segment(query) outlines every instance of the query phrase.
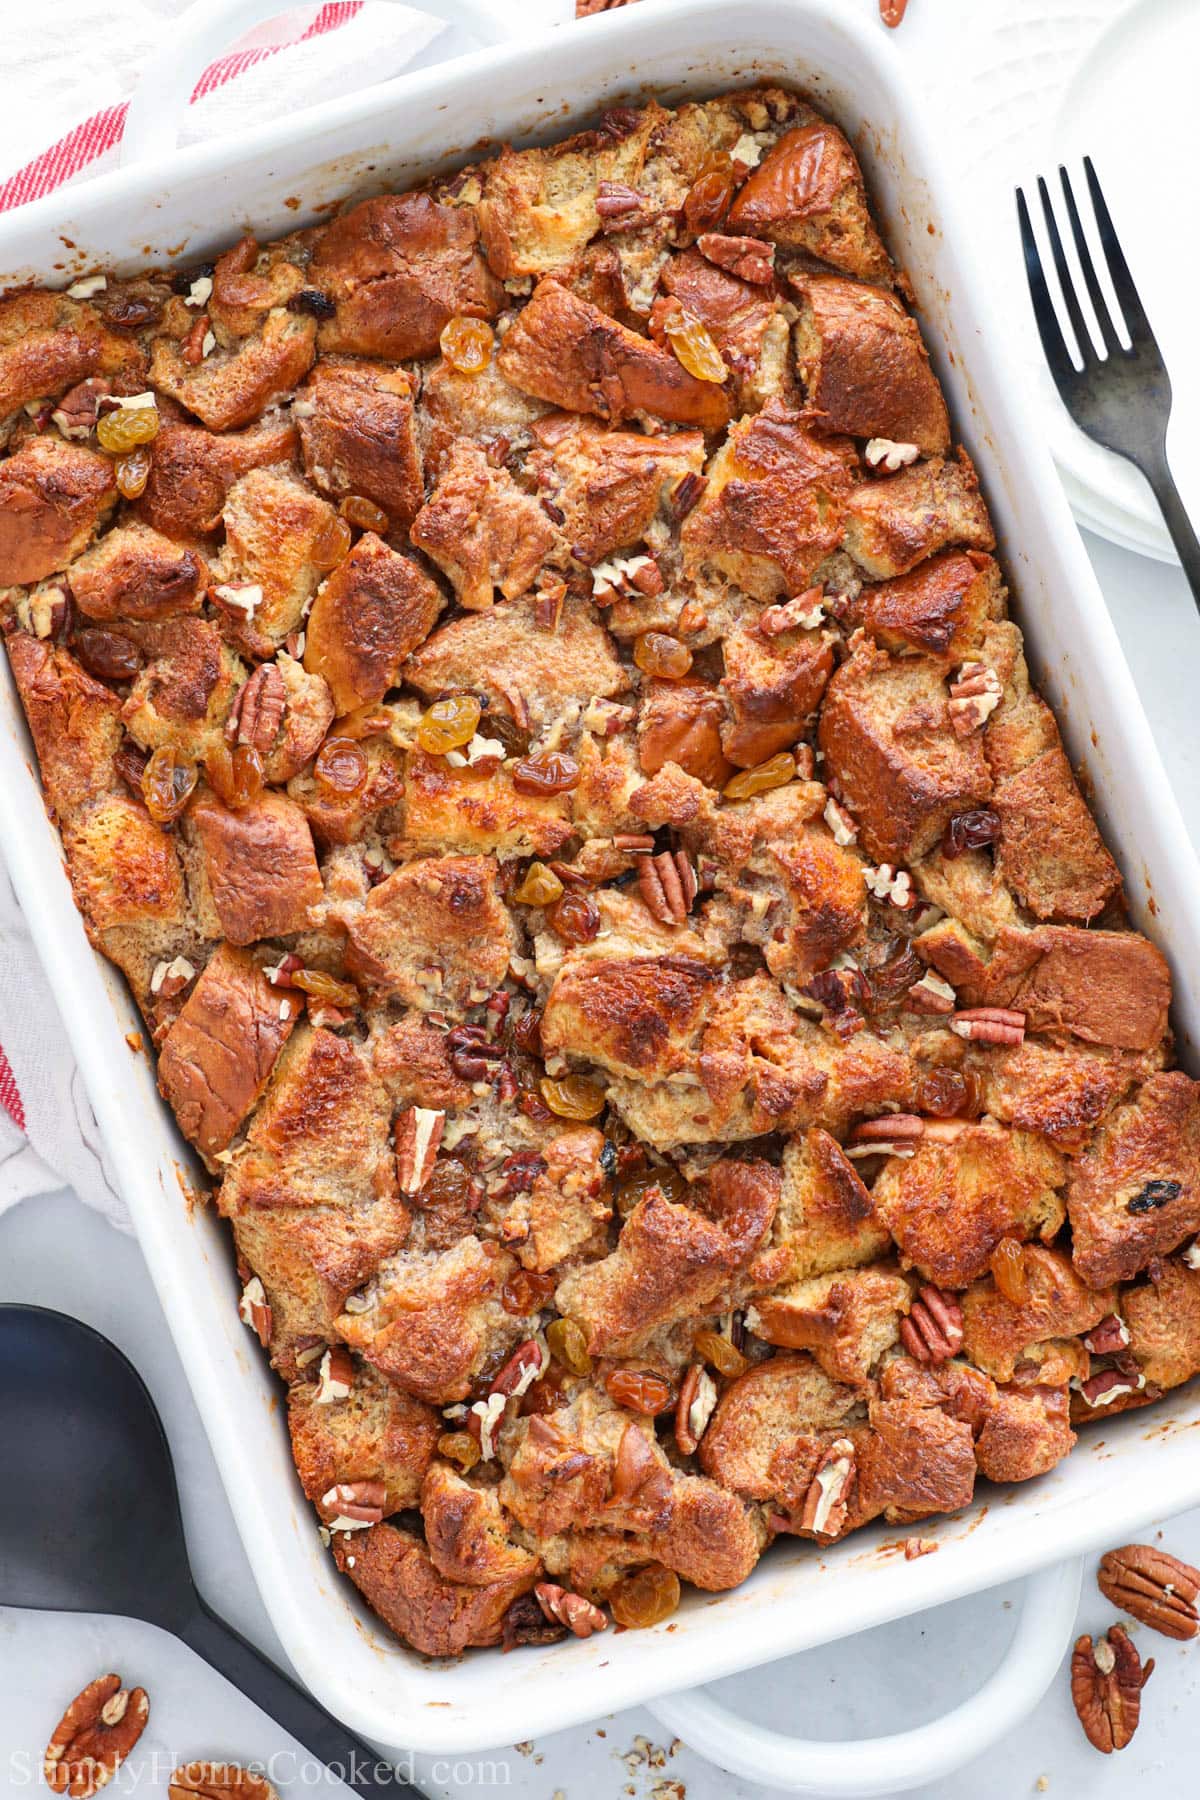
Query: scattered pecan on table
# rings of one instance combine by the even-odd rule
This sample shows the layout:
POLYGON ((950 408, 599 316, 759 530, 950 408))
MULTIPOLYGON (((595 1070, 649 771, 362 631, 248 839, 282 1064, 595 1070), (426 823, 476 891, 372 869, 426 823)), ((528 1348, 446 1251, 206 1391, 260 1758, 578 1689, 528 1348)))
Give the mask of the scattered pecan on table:
POLYGON ((1071 1688, 1073 1703, 1085 1734, 1093 1747, 1106 1755, 1126 1747, 1135 1733, 1140 1717, 1141 1691, 1154 1668, 1153 1658, 1143 1667, 1138 1652, 1122 1626, 1112 1626, 1104 1637, 1095 1640, 1085 1634, 1076 1641, 1071 1663, 1071 1688))
POLYGON ((118 1674, 106 1674, 89 1683, 69 1705, 47 1744, 43 1761, 43 1776, 52 1792, 69 1796, 71 1800, 87 1800, 109 1782, 143 1733, 149 1714, 149 1699, 143 1688, 123 1689, 118 1674))
POLYGON ((1191 1639, 1200 1631, 1200 1618, 1196 1603, 1200 1588, 1200 1571, 1160 1549, 1145 1545, 1130 1545, 1108 1552, 1101 1560, 1096 1580, 1106 1598, 1143 1624, 1173 1639, 1191 1639))

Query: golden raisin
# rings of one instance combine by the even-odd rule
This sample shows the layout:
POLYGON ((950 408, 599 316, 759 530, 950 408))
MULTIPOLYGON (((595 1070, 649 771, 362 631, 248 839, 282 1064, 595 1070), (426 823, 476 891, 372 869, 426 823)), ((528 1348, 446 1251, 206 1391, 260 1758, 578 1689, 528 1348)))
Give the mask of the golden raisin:
POLYGON ((512 772, 513 786, 517 792, 532 796, 543 796, 573 789, 578 783, 580 772, 578 763, 567 754, 556 751, 542 751, 517 763, 512 772))
POLYGON ((343 561, 351 548, 352 538, 350 526, 344 518, 332 512, 319 528, 309 552, 309 560, 318 571, 330 570, 343 561))
POLYGON ((160 825, 171 824, 180 817, 197 785, 198 773, 194 764, 183 759, 174 747, 167 745, 157 748, 150 757, 142 774, 141 785, 144 801, 152 819, 160 825))
POLYGON ((468 1472, 479 1462, 481 1453, 480 1447, 472 1436, 464 1430, 442 1434, 438 1439, 437 1446, 439 1454, 458 1465, 464 1472, 468 1472))
POLYGON ((447 1206, 467 1206, 472 1197, 472 1177, 463 1163, 453 1157, 443 1157, 436 1164, 416 1199, 416 1204, 424 1208, 447 1206))
POLYGON ((679 680, 688 673, 693 660, 691 651, 674 636, 656 631, 647 631, 636 638, 633 659, 638 668, 651 677, 673 680, 679 680))
POLYGON ((688 1190, 688 1183, 681 1173, 670 1165, 652 1166, 635 1171, 623 1177, 617 1185, 615 1196, 617 1210, 624 1218, 653 1188, 658 1188, 666 1199, 675 1203, 683 1202, 688 1190))
POLYGON ((693 1341, 696 1353, 723 1375, 732 1378, 744 1373, 749 1366, 749 1361, 728 1338, 713 1330, 703 1329, 697 1332, 693 1341))
POLYGON ((487 368, 491 357, 494 340, 493 330, 485 320, 456 315, 447 322, 440 335, 440 346, 446 361, 460 373, 475 375, 487 368))
POLYGON ((119 458, 115 466, 115 477, 117 488, 124 499, 133 500, 141 496, 147 484, 152 464, 152 454, 147 446, 139 446, 119 458))
POLYGON ((543 907, 552 905, 562 897, 564 892, 563 883, 554 872, 539 861, 535 861, 530 864, 521 883, 514 891, 512 897, 518 904, 543 907))
POLYGON ((538 1311, 547 1304, 557 1285, 558 1277, 552 1273, 540 1273, 518 1268, 505 1284, 501 1292, 501 1303, 505 1311, 518 1316, 527 1316, 538 1311))
POLYGON ((454 695, 434 702, 423 715, 417 727, 416 739, 420 748, 430 754, 443 754, 447 751, 460 748, 469 743, 475 734, 481 718, 481 706, 478 699, 470 695, 454 695))
POLYGON ((722 789, 724 797, 733 800, 748 799, 760 793, 780 787, 794 779, 797 771, 794 756, 788 752, 780 752, 752 768, 740 771, 722 789))
POLYGON ((669 1382, 659 1375, 649 1371, 618 1369, 611 1372, 605 1379, 605 1389, 609 1396, 617 1405, 648 1416, 658 1415, 672 1404, 673 1395, 669 1382))
POLYGON ((921 1077, 916 1094, 916 1109, 919 1113, 941 1118, 973 1116, 978 1109, 978 1086, 972 1073, 947 1067, 934 1067, 921 1077))
POLYGON ((735 180, 731 156, 725 152, 717 152, 706 159, 683 201, 684 222, 691 231, 698 234, 713 229, 725 215, 733 196, 735 180))
POLYGON ((675 1612, 680 1602, 680 1584, 677 1574, 660 1564, 653 1564, 621 1579, 607 1596, 616 1624, 629 1629, 642 1629, 655 1625, 675 1612))
POLYGON ((727 378, 729 370, 712 335, 699 319, 680 306, 669 310, 664 320, 664 330, 675 356, 685 370, 698 380, 719 384, 727 378))
POLYGON ((594 1118, 603 1110, 605 1103, 603 1092, 594 1084, 581 1076, 569 1075, 558 1079, 543 1076, 539 1083, 540 1091, 547 1106, 559 1117, 582 1120, 594 1118))
POLYGON ((587 1347, 587 1335, 582 1326, 571 1318, 557 1318, 546 1329, 546 1340, 551 1353, 569 1372, 578 1376, 585 1376, 591 1373, 592 1363, 587 1347))
POLYGON ((112 452, 122 453, 148 443, 156 437, 159 427, 159 416, 156 407, 121 408, 100 417, 96 428, 98 440, 103 448, 112 452))
POLYGON ((343 519, 353 526, 381 534, 388 532, 390 522, 387 514, 377 505, 363 496, 349 495, 340 502, 339 511, 343 519))
POLYGON ((548 923, 565 943, 579 945, 593 941, 600 932, 601 916, 597 904, 588 893, 573 888, 563 893, 562 897, 548 912, 548 923))
POLYGON ((314 763, 314 774, 319 784, 328 791, 343 796, 350 796, 360 791, 366 782, 369 766, 366 753, 349 738, 329 737, 323 743, 314 763))
POLYGON ((219 752, 206 759, 206 773, 211 784, 225 804, 235 810, 240 810, 253 802, 262 791, 265 779, 261 755, 251 744, 238 744, 230 753, 221 747, 219 752))
POLYGON ((341 980, 317 969, 302 968, 287 978, 288 985, 299 989, 320 1002, 342 1008, 352 1008, 357 1006, 359 998, 358 991, 352 983, 341 980))
POLYGON ((999 1241, 991 1255, 989 1265, 997 1288, 1005 1300, 1017 1307, 1026 1305, 1030 1297, 1030 1284, 1022 1247, 1016 1239, 1006 1236, 999 1241))

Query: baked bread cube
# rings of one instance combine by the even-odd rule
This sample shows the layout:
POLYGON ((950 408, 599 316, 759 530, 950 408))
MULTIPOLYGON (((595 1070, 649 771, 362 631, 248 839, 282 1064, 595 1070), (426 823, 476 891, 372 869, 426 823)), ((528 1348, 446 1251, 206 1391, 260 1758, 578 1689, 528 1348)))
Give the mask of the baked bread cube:
POLYGON ((734 425, 708 468, 705 494, 685 519, 680 536, 685 568, 694 578, 706 569, 713 569, 756 599, 769 603, 781 596, 797 595, 810 586, 819 563, 840 545, 845 507, 851 495, 855 458, 848 439, 819 439, 809 430, 799 414, 774 401, 761 412, 734 425))
POLYGON ((858 1432, 866 1417, 865 1390, 833 1379, 807 1354, 772 1355, 726 1385, 697 1452, 701 1468, 721 1485, 754 1500, 776 1501, 787 1509, 800 1507, 822 1453, 836 1438, 858 1432))
POLYGON ((287 782, 287 795, 298 805, 318 842, 325 848, 356 843, 369 833, 382 834, 399 829, 405 786, 402 755, 384 736, 371 734, 359 743, 368 765, 362 786, 352 793, 340 793, 320 783, 311 772, 300 771, 287 782))
POLYGON ((493 606, 497 590, 508 600, 528 592, 556 541, 556 533, 541 506, 526 494, 505 470, 495 468, 479 446, 462 443, 450 450, 442 463, 434 490, 412 523, 411 541, 426 553, 448 577, 462 606, 476 612, 493 606))
POLYGON ((680 771, 715 790, 722 787, 736 772, 722 749, 722 734, 728 723, 727 707, 719 690, 705 683, 685 680, 677 682, 650 680, 641 685, 637 723, 637 752, 641 772, 652 777, 665 767, 680 771))
POLYGON ((949 423, 944 400, 915 321, 888 289, 830 276, 807 275, 792 280, 800 304, 794 339, 796 363, 805 387, 805 412, 820 429, 866 439, 878 438, 916 446, 926 456, 945 452, 950 445, 949 423))
POLYGON ((511 916, 499 897, 497 864, 489 857, 432 857, 416 860, 396 870, 368 892, 363 905, 342 915, 348 939, 347 966, 377 992, 419 1009, 460 1011, 481 1002, 503 982, 519 943, 511 916))
POLYGON ((123 738, 121 699, 87 672, 69 650, 19 630, 6 639, 9 660, 35 746, 42 783, 48 804, 59 823, 66 823, 100 795, 119 786, 112 762, 123 738))
POLYGON ((916 656, 892 657, 869 640, 860 641, 828 683, 818 728, 818 743, 825 756, 824 778, 836 780, 839 796, 858 824, 861 845, 878 862, 907 865, 935 847, 953 816, 983 805, 991 797, 992 779, 977 733, 962 737, 953 728, 943 667, 931 658, 916 656))
POLYGON ((998 1482, 1027 1480, 1047 1472, 1067 1455, 1077 1440, 1070 1426, 1070 1402, 1067 1388, 1038 1385, 1031 1388, 1001 1388, 976 1442, 975 1453, 979 1473, 989 1480, 998 1482))
POLYGON ((162 418, 144 494, 133 504, 136 515, 155 530, 186 543, 214 534, 221 526, 223 510, 230 487, 253 469, 291 466, 298 448, 298 429, 287 415, 268 413, 243 432, 214 433, 192 424, 162 418))
POLYGON ((1200 1228, 1200 1085, 1178 1070, 1154 1074, 1101 1124, 1087 1149, 1071 1166, 1066 1195, 1073 1239, 1072 1257, 1081 1277, 1094 1288, 1116 1280, 1130 1280, 1154 1257, 1167 1255, 1200 1228))
POLYGON ((765 237, 784 248, 800 251, 862 280, 888 282, 893 276, 892 265, 870 217, 861 171, 846 137, 829 120, 815 119, 785 133, 750 174, 737 195, 726 219, 730 231, 765 237))
POLYGON ((1071 1040, 1059 1046, 1038 1039, 1027 1039, 1018 1047, 991 1046, 968 1059, 971 1073, 980 1085, 986 1111, 1003 1123, 1043 1134, 1069 1155, 1083 1151, 1097 1124, 1127 1095, 1136 1082, 1158 1066, 1156 1055, 1085 1046, 1071 1040))
POLYGON ((1027 1031, 1042 1032, 1059 1039, 1069 1035, 1088 1043, 1136 1051, 1150 1051, 1165 1035, 1171 993, 1169 968, 1159 949, 1134 931, 1087 930, 1073 926, 1042 925, 1032 930, 1001 929, 980 986, 981 999, 970 1003, 1011 1007, 1024 1013, 1027 1031))
POLYGON ((0 586, 35 583, 66 568, 88 545, 119 499, 111 460, 82 446, 50 437, 33 437, 0 464, 0 586))
POLYGON ((461 854, 556 855, 571 838, 570 797, 564 793, 529 795, 518 792, 507 769, 451 768, 445 758, 416 751, 408 756, 404 777, 404 834, 401 853, 423 850, 461 854))
POLYGON ((1200 1371, 1200 1274, 1186 1256, 1163 1259, 1153 1279, 1123 1291, 1122 1312, 1130 1337, 1129 1351, 1137 1362, 1147 1383, 1163 1391, 1178 1386, 1200 1371))
POLYGON ((434 1566, 444 1578, 478 1588, 539 1573, 541 1564, 536 1553, 517 1544, 511 1535, 512 1523, 504 1513, 496 1489, 471 1486, 451 1464, 434 1460, 423 1480, 420 1503, 427 1543, 434 1566))
POLYGON ((861 1521, 881 1514, 891 1523, 910 1523, 937 1514, 957 1511, 972 1502, 977 1464, 971 1427, 938 1410, 902 1400, 879 1401, 869 1405, 870 1429, 858 1450, 856 1513, 861 1521))
POLYGON ((250 745, 262 759, 265 780, 272 785, 286 783, 312 760, 332 723, 335 709, 331 690, 323 677, 311 673, 283 650, 273 660, 258 666, 235 695, 233 711, 236 715, 230 729, 238 744, 250 745))
POLYGON ((331 1542, 335 1562, 361 1592, 371 1607, 398 1636, 426 1656, 453 1657, 468 1648, 499 1644, 503 1633, 504 1617, 513 1602, 533 1587, 537 1569, 492 1585, 476 1586, 449 1581, 437 1572, 426 1544, 414 1533, 386 1521, 363 1530, 335 1533, 331 1542))
POLYGON ((209 577, 204 559, 194 550, 177 543, 146 526, 134 523, 115 527, 72 564, 69 579, 71 593, 77 607, 87 618, 104 624, 122 620, 151 621, 200 611, 209 577))
POLYGON ((131 737, 146 750, 170 745, 187 761, 209 758, 224 747, 226 726, 245 676, 244 664, 223 640, 219 628, 208 619, 181 617, 139 627, 131 633, 146 660, 132 683, 121 714, 131 737))
POLYGON ((321 676, 328 685, 338 716, 381 699, 396 684, 406 659, 426 640, 444 603, 441 592, 413 557, 400 555, 373 532, 365 532, 344 559, 325 578, 312 601, 305 630, 304 665, 310 674, 321 676))
POLYGON ((517 450, 529 449, 534 425, 552 410, 547 404, 513 386, 501 372, 494 356, 477 374, 461 371, 443 357, 425 368, 416 415, 426 475, 435 476, 447 452, 461 439, 479 443, 499 462, 517 450))
POLYGON ((896 654, 911 650, 952 661, 965 660, 982 638, 989 622, 1004 616, 1004 588, 996 562, 981 551, 946 551, 928 558, 906 575, 866 586, 849 610, 852 623, 862 625, 881 646, 896 654))
POLYGON ((253 236, 246 234, 217 259, 212 269, 212 290, 207 303, 207 313, 221 339, 246 337, 258 329, 271 309, 283 307, 306 286, 303 270, 289 258, 287 240, 263 248, 253 236))
POLYGON ((736 767, 750 768, 798 742, 806 733, 809 719, 818 706, 834 666, 833 649, 822 633, 795 629, 776 635, 765 635, 750 624, 736 626, 723 641, 724 672, 719 686, 730 713, 720 732, 723 755, 736 767))
POLYGON ((600 1131, 582 1126, 557 1133, 541 1146, 530 1185, 505 1204, 498 1219, 502 1240, 525 1268, 543 1273, 572 1262, 603 1257, 608 1251, 607 1225, 613 1215, 604 1166, 605 1141, 600 1131))
POLYGON ((424 494, 422 463, 416 432, 413 381, 405 371, 383 362, 332 358, 321 359, 297 395, 293 414, 298 420, 304 467, 310 481, 335 502, 352 495, 367 499, 387 514, 392 531, 407 530, 422 505, 424 494))
POLYGON ((1042 1138, 986 1122, 968 1126, 951 1142, 921 1141, 910 1159, 890 1157, 871 1188, 874 1211, 899 1246, 902 1267, 915 1267, 925 1279, 943 1288, 964 1288, 983 1274, 996 1247, 1003 1237, 1048 1242, 1061 1227, 1065 1215, 1061 1189, 1068 1173, 1058 1152, 1042 1138))
POLYGON ((1121 890, 1121 876, 1082 797, 1064 750, 1055 744, 1019 771, 997 781, 990 803, 1002 822, 996 853, 998 870, 1021 902, 1039 919, 1085 923, 1101 914, 1121 890))
POLYGON ((262 1093, 279 1054, 291 1034, 303 1006, 298 995, 272 985, 250 953, 222 943, 201 973, 159 1047, 158 1081, 186 1138, 209 1160, 228 1146, 262 1093))
MULTIPOLYGON (((763 264, 763 247, 753 239, 742 240, 705 234, 698 249, 688 250, 667 260, 659 276, 659 285, 672 300, 707 330, 734 376, 740 410, 753 411, 775 397, 790 402, 796 397, 789 356, 790 328, 776 297, 767 253, 768 282, 744 280, 712 258, 748 254, 754 267, 763 264)), ((675 310, 670 301, 659 298, 650 316, 651 335, 661 339, 666 321, 675 310)))
POLYGON ((279 307, 267 313, 261 331, 229 349, 219 346, 198 364, 187 361, 176 341, 164 335, 155 339, 151 353, 150 378, 152 387, 174 399, 212 432, 222 432, 254 423, 275 400, 292 393, 311 367, 315 356, 316 325, 314 320, 279 307))
POLYGON ((1093 1288, 1084 1284, 1063 1251, 1029 1242, 1020 1246, 1020 1271, 1028 1296, 1018 1303, 1007 1298, 990 1275, 974 1283, 962 1297, 964 1356, 1000 1383, 1010 1382, 1035 1349, 1050 1340, 1082 1336, 1118 1307, 1115 1287, 1093 1288))
POLYGON ((0 299, 0 419, 6 419, 34 401, 56 398, 74 385, 92 376, 112 376, 120 385, 139 380, 145 362, 137 342, 109 330, 96 309, 61 292, 25 289, 12 292, 0 299))
POLYGON ((788 1140, 781 1164, 782 1181, 780 1199, 769 1237, 750 1267, 751 1282, 758 1289, 782 1283, 804 1283, 815 1277, 874 1263, 890 1249, 890 1234, 876 1216, 871 1193, 835 1138, 822 1128, 815 1127, 788 1140))
POLYGON ((526 464, 544 502, 562 514, 561 533, 573 556, 590 568, 616 552, 632 549, 644 540, 655 521, 670 518, 675 494, 685 492, 689 475, 698 484, 704 460, 704 434, 687 430, 652 435, 600 425, 588 418, 560 410, 538 421, 531 429, 532 444, 526 464))
POLYGON ((275 790, 267 790, 238 812, 226 806, 214 795, 204 794, 192 804, 188 818, 201 852, 208 893, 222 933, 235 945, 248 945, 261 938, 283 936, 304 930, 313 922, 311 915, 324 896, 309 826, 300 808, 275 790))
POLYGON ((294 479, 266 469, 256 469, 239 479, 228 492, 223 510, 225 544, 213 568, 219 582, 212 597, 220 608, 230 642, 255 658, 269 658, 301 624, 324 573, 318 555, 335 517, 333 507, 294 479))
POLYGON ((865 1383, 882 1356, 898 1342, 900 1321, 910 1308, 911 1284, 895 1270, 882 1264, 816 1275, 757 1298, 746 1313, 746 1327, 762 1340, 789 1350, 809 1350, 831 1378, 853 1384, 865 1383))
POLYGON ((953 546, 990 553, 995 547, 994 535, 971 463, 960 450, 957 462, 935 457, 903 469, 899 473, 870 480, 855 486, 845 501, 844 549, 867 575, 881 581, 905 575, 926 559, 953 546))
POLYGON ((423 1483, 433 1463, 443 1423, 435 1411, 385 1380, 372 1366, 337 1346, 322 1354, 319 1345, 305 1367, 306 1378, 292 1384, 288 1392, 288 1424, 297 1470, 306 1498, 318 1505, 333 1487, 363 1481, 382 1483, 384 1491, 380 1504, 385 1517, 420 1505, 423 1483))
POLYGON ((723 387, 690 374, 671 353, 621 325, 553 279, 543 279, 504 336, 496 358, 502 373, 518 388, 558 407, 593 415, 614 423, 643 416, 713 432, 730 420, 730 401, 723 387))

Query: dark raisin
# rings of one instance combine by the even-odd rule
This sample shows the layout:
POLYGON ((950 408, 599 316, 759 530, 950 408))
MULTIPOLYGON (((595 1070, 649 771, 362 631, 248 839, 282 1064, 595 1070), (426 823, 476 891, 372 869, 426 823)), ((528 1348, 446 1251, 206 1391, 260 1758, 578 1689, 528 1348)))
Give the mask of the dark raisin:
POLYGON ((610 1140, 605 1138, 599 1160, 601 1168, 606 1177, 611 1178, 616 1174, 618 1163, 617 1146, 610 1140))
POLYGON ((162 307, 158 300, 149 296, 119 295, 111 298, 100 308, 105 322, 112 330, 135 331, 157 322, 161 315, 162 307))
POLYGON ((1182 1183, 1169 1179, 1153 1179, 1146 1183, 1140 1192, 1127 1203, 1126 1211, 1131 1214, 1138 1214, 1156 1209, 1176 1199, 1182 1191, 1182 1183))
POLYGON ((176 294, 187 295, 195 281, 214 275, 215 263, 207 262, 188 270, 179 270, 171 277, 171 287, 176 294))
POLYGON ((125 738, 113 757, 113 766, 116 772, 138 799, 142 798, 142 776, 149 758, 149 752, 143 749, 131 738, 125 738))
POLYGON ((74 647, 80 661, 88 672, 99 679, 121 682, 132 681, 142 667, 142 657, 137 645, 131 640, 120 633, 97 628, 88 627, 75 632, 74 647))
POLYGON ((949 822, 943 835, 942 850, 946 859, 954 859, 967 850, 985 847, 998 839, 1001 831, 1001 819, 992 809, 978 808, 956 815, 949 822))
POLYGON ((336 303, 319 288, 304 288, 287 300, 287 309, 293 312, 307 315, 320 320, 326 320, 335 316, 337 311, 336 303))

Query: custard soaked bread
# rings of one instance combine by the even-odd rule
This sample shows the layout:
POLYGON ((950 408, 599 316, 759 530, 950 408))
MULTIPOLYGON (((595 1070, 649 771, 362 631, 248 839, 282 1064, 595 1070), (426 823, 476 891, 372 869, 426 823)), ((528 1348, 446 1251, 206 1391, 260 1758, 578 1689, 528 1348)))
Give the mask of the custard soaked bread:
POLYGON ((337 1565, 400 1636, 431 1655, 657 1622, 691 1585, 733 1587, 780 1533, 827 1544, 872 1518, 905 1524, 968 1504, 976 1481, 1036 1478, 1069 1451, 1081 1423, 1148 1402, 1200 1370, 1200 1087, 1172 1066, 1167 964, 1127 923, 1119 873, 1086 807, 1051 713, 1032 688, 985 505, 844 136, 794 93, 759 88, 677 108, 618 108, 566 142, 500 154, 406 194, 377 196, 269 246, 244 236, 211 267, 0 300, 0 603, 8 648, 87 931, 129 979, 157 1053, 160 1087, 207 1168, 235 1241, 243 1313, 285 1384, 298 1476, 337 1565))

